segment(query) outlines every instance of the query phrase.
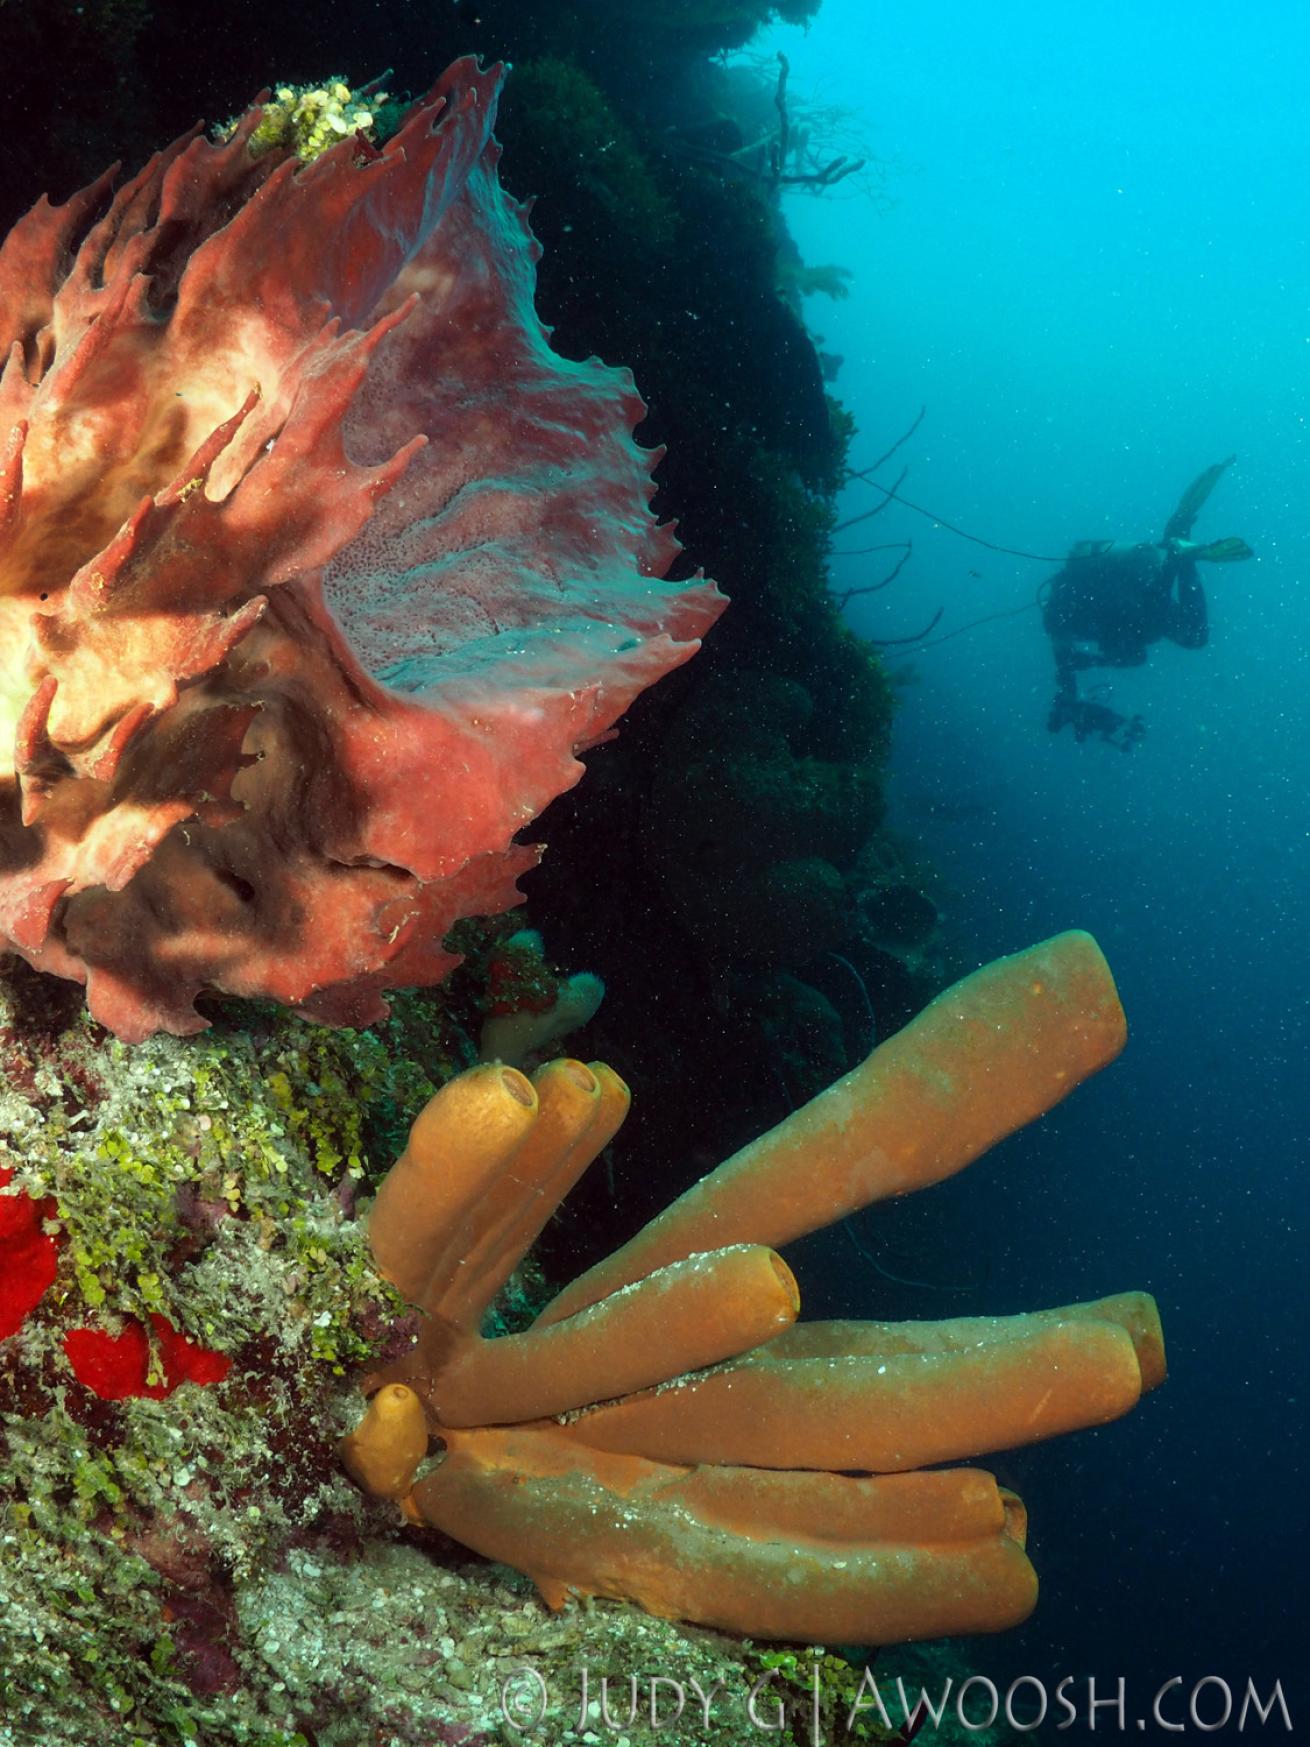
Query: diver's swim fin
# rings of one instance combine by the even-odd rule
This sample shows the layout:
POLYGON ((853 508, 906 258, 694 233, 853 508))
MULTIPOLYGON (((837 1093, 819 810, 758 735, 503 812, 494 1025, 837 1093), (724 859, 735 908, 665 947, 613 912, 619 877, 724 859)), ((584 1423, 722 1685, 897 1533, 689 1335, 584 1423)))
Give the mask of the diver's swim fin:
POLYGON ((1204 544, 1188 547, 1186 555, 1193 560, 1215 563, 1228 563, 1246 560, 1254 556, 1252 548, 1240 537, 1226 537, 1204 544))
POLYGON ((1163 541, 1187 538, 1198 514, 1224 471, 1236 459, 1235 455, 1209 467, 1194 480, 1183 493, 1164 530, 1163 541))

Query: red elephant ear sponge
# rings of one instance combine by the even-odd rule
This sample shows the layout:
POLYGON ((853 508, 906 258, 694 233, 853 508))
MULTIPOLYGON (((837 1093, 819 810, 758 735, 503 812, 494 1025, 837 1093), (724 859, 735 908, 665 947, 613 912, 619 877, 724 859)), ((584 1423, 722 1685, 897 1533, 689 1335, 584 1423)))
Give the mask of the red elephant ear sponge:
POLYGON ((34 965, 86 983, 91 1013, 126 1039, 204 1028, 193 1000, 204 989, 275 998, 331 1023, 365 1024, 386 1014, 382 989, 439 982, 455 962, 440 941, 459 917, 507 909, 538 852, 513 836, 582 773, 575 754, 604 736, 640 691, 692 654, 724 603, 711 584, 662 581, 678 545, 650 513, 652 456, 631 438, 644 410, 629 373, 555 355, 533 307, 535 246, 522 209, 499 189, 491 128, 503 70, 458 61, 382 150, 349 137, 306 166, 285 150, 252 151, 258 108, 220 145, 195 136, 173 144, 110 198, 107 178, 57 209, 42 200, 0 247, 0 336, 9 355, 0 379, 0 931, 34 965))

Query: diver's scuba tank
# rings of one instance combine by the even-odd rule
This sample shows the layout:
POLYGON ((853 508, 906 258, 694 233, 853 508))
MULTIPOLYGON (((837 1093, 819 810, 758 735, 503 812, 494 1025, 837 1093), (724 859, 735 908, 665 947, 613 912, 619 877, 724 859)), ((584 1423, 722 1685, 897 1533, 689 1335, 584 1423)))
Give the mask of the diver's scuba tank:
POLYGON ((1147 584, 1161 572, 1165 557, 1164 547, 1148 541, 1093 539, 1076 542, 1071 548, 1065 561, 1064 574, 1074 591, 1099 589, 1107 586, 1130 589, 1147 584))
POLYGON ((1131 543, 1108 540, 1093 540, 1078 541, 1070 549, 1065 563, 1070 565, 1091 559, 1103 557, 1116 550, 1125 548, 1131 543))
POLYGON ((1161 542, 1096 539, 1076 542, 1070 549, 1065 562, 1065 571, 1076 580, 1113 571, 1125 577, 1135 576, 1143 580, 1159 571, 1168 558, 1175 557, 1195 562, 1224 563, 1240 562, 1254 555, 1248 544, 1240 538, 1228 537, 1206 542, 1196 542, 1179 538, 1171 538, 1161 542))

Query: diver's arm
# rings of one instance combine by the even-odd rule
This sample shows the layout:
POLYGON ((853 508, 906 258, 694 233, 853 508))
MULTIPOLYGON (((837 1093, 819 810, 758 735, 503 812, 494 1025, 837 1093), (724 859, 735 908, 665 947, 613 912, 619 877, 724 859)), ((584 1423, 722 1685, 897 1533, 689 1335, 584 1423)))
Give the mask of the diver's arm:
POLYGON ((1208 615, 1206 599, 1195 562, 1182 562, 1176 573, 1177 591, 1176 599, 1171 595, 1165 635, 1181 647, 1195 649, 1204 647, 1208 640, 1208 615))

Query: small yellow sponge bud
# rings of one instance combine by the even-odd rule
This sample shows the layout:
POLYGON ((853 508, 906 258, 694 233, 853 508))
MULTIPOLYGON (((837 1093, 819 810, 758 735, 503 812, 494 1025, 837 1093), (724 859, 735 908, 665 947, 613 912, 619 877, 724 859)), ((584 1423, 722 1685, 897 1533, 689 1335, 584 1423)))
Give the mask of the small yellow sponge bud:
POLYGON ((358 1486, 372 1496, 400 1500, 410 1492, 417 1469, 427 1452, 428 1434, 423 1408, 416 1393, 403 1384, 386 1385, 373 1395, 357 1428, 343 1440, 340 1452, 344 1467, 358 1486))

